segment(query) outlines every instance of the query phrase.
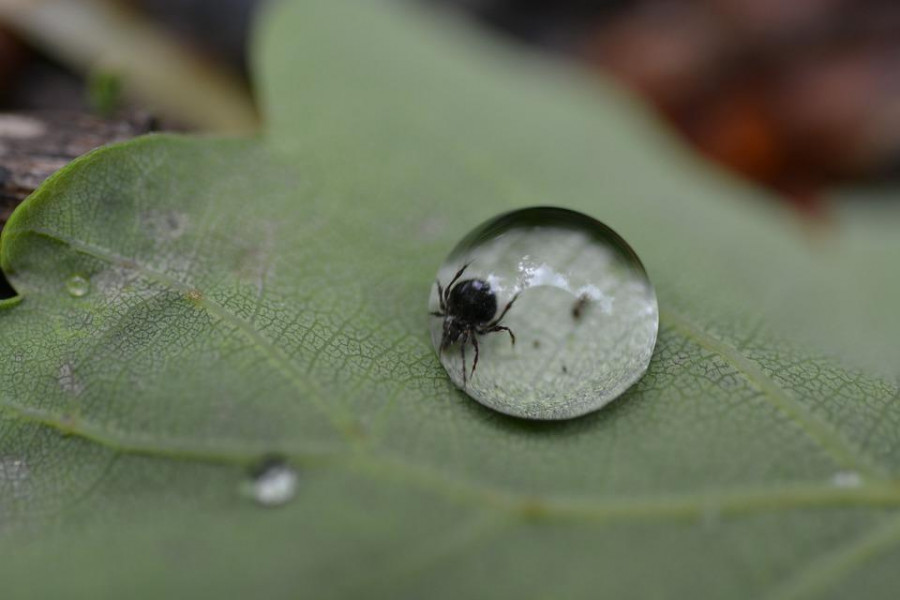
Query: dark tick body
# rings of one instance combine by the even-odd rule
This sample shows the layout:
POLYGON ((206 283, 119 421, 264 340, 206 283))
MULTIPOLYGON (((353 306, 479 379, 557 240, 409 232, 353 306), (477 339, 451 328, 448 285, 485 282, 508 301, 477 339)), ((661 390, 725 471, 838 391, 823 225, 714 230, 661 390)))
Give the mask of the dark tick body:
POLYGON ((582 316, 584 311, 591 301, 590 297, 586 294, 581 294, 578 298, 572 308, 572 317, 576 320, 580 320, 582 316))
POLYGON ((431 313, 432 316, 443 318, 443 329, 440 348, 441 352, 459 340, 463 367, 463 383, 465 387, 467 381, 465 349, 467 342, 471 340, 475 353, 472 370, 473 377, 477 367, 479 356, 479 346, 477 336, 495 332, 506 331, 510 336, 512 344, 515 345, 515 336, 511 330, 500 323, 519 295, 514 296, 506 305, 498 317, 494 318, 498 307, 496 295, 488 282, 476 278, 458 281, 469 264, 465 264, 453 277, 446 289, 437 281, 440 311, 431 313))

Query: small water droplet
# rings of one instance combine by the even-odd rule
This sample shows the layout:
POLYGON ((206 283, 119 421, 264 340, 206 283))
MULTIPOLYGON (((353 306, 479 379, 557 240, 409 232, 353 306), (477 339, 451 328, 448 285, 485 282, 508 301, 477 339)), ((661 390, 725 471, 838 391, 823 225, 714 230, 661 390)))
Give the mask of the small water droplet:
POLYGON ((853 471, 840 471, 832 475, 831 482, 835 487, 846 488, 856 488, 861 486, 863 482, 860 473, 853 471))
POLYGON ((90 281, 85 277, 81 275, 73 275, 66 281, 66 291, 73 297, 79 298, 87 295, 90 290, 90 281))
POLYGON ((429 302, 430 328, 433 345, 452 381, 478 402, 506 414, 531 419, 568 419, 594 411, 614 400, 645 374, 657 339, 658 307, 655 292, 636 254, 624 240, 605 225, 585 215, 565 209, 544 207, 520 210, 498 216, 477 227, 459 243, 439 269, 429 302), (531 348, 515 346, 513 336, 533 340, 531 348))
POLYGON ((249 492, 252 498, 259 504, 266 507, 274 507, 283 505, 292 500, 296 493, 298 482, 297 472, 281 458, 270 457, 263 460, 250 471, 249 492))

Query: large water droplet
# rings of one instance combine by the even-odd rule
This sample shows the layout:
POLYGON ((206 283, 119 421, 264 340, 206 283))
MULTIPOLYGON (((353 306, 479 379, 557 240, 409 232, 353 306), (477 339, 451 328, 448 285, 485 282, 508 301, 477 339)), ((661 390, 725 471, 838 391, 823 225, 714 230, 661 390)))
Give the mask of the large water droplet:
POLYGON ((636 254, 622 238, 605 225, 585 215, 564 209, 541 207, 510 212, 483 223, 461 241, 440 268, 436 277, 445 294, 442 300, 435 283, 429 301, 429 312, 445 314, 429 318, 433 344, 452 381, 478 402, 509 415, 533 419, 567 419, 597 410, 623 393, 646 372, 655 344, 658 330, 658 308, 655 292, 636 254))
POLYGON ((87 295, 90 289, 90 283, 88 279, 81 275, 72 275, 66 282, 66 291, 73 297, 79 298, 87 295))
POLYGON ((254 467, 250 473, 249 492, 253 499, 262 506, 271 507, 280 506, 287 503, 295 496, 298 484, 297 472, 281 458, 267 458, 254 467))

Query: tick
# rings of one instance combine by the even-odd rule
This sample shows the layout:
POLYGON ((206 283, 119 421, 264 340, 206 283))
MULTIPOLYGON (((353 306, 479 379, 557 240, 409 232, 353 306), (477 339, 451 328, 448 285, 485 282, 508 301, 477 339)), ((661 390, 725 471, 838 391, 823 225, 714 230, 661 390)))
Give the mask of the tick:
POLYGON ((475 352, 471 375, 474 376, 477 367, 479 356, 478 336, 490 333, 504 331, 509 334, 512 345, 515 345, 515 336, 512 330, 499 324, 517 299, 518 293, 507 303, 500 314, 495 318, 498 306, 496 295, 487 281, 476 279, 459 280, 469 265, 468 263, 458 270, 445 289, 439 279, 437 283, 440 311, 429 313, 433 316, 443 318, 443 329, 440 347, 441 353, 459 340, 463 369, 463 387, 467 382, 465 346, 470 340, 475 352))
POLYGON ((583 314, 585 309, 589 304, 591 300, 587 294, 583 294, 578 297, 572 308, 572 316, 574 320, 580 320, 583 314))

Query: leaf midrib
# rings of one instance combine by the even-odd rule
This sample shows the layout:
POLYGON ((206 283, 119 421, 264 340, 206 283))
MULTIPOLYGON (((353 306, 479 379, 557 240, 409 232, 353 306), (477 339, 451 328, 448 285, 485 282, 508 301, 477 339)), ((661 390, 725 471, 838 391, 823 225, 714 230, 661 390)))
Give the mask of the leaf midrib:
MULTIPOLYGON (((405 458, 391 456, 376 448, 348 447, 340 451, 327 447, 280 448, 294 463, 309 469, 336 467, 374 479, 385 479, 440 496, 450 501, 511 514, 527 519, 602 524, 621 521, 690 520, 704 519, 711 514, 725 517, 811 508, 867 507, 900 508, 900 481, 868 480, 856 487, 841 487, 827 482, 761 487, 708 490, 703 492, 644 496, 638 495, 607 499, 538 495, 500 488, 475 481, 451 478, 428 465, 414 463, 405 458)), ((49 427, 70 436, 76 436, 123 454, 139 455, 174 460, 202 462, 247 467, 272 450, 271 446, 240 444, 195 445, 153 439, 143 442, 137 441, 132 431, 121 431, 83 419, 73 421, 49 411, 24 407, 0 399, 0 407, 27 421, 49 427)))
POLYGON ((873 478, 885 477, 886 471, 859 447, 853 444, 832 427, 830 423, 821 419, 799 402, 787 391, 782 388, 760 368, 731 345, 705 332, 678 313, 669 308, 660 307, 660 320, 699 346, 719 356, 729 364, 752 386, 762 393, 769 403, 801 428, 805 434, 832 458, 841 469, 852 470, 873 478))

